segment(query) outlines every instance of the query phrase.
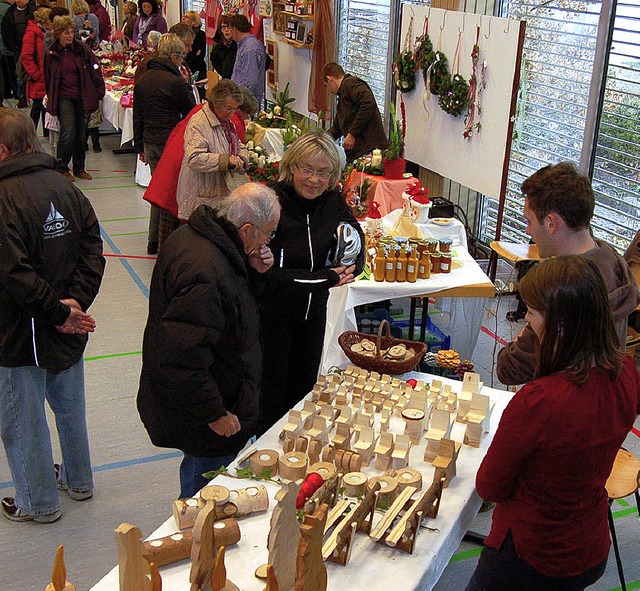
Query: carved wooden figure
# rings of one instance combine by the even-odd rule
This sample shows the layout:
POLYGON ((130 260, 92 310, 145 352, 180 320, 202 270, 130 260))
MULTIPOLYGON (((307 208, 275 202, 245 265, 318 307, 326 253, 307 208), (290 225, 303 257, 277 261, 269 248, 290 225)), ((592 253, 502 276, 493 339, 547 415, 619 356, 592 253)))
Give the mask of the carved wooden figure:
POLYGON ((270 565, 266 565, 266 573, 267 585, 264 591, 279 591, 279 587, 274 568, 270 565))
POLYGON ((372 427, 362 426, 357 440, 353 446, 353 450, 361 455, 363 465, 368 466, 372 460, 377 439, 374 429, 372 427))
POLYGON ((296 563, 296 572, 295 591, 327 591, 327 572, 322 553, 322 542, 328 507, 322 504, 313 515, 305 515, 304 522, 300 527, 301 537, 298 548, 296 563))
POLYGON ((427 441, 427 445, 425 449, 424 458, 424 462, 432 462, 436 457, 440 448, 440 439, 449 437, 451 432, 455 417, 445 410, 439 410, 437 409, 433 411, 429 429, 425 435, 427 441))
POLYGON ((456 474, 456 464, 461 445, 460 443, 450 439, 445 438, 440 441, 439 454, 432 462, 435 468, 434 482, 443 479, 443 487, 447 488, 450 481, 456 474))
POLYGON ((191 551, 191 567, 189 579, 191 586, 191 591, 205 591, 210 584, 215 557, 214 538, 215 508, 217 504, 222 504, 228 500, 228 490, 225 496, 221 490, 204 491, 208 488, 213 489, 221 489, 225 488, 212 486, 203 488, 200 495, 207 501, 205 506, 198 515, 193 530, 193 543, 191 551))
POLYGON ((301 485, 294 482, 282 483, 282 487, 275 497, 277 502, 271 517, 267 546, 269 554, 268 562, 273 568, 280 588, 284 590, 290 590, 294 588, 296 577, 296 566, 293 558, 297 553, 298 545, 301 538, 300 530, 296 515, 296 497, 301 485))
POLYGON ((411 447, 412 443, 408 435, 396 435, 394 442, 394 448, 392 452, 392 464, 393 468, 404 468, 408 466, 411 447))
POLYGON ((142 534, 140 529, 130 524, 122 523, 115 531, 115 536, 118 552, 119 576, 119 591, 150 591, 149 568, 148 562, 143 557, 141 538, 142 534))
POLYGON ((224 562, 225 556, 225 547, 223 544, 219 549, 216 557, 211 579, 211 585, 212 591, 238 591, 238 587, 234 583, 227 579, 226 567, 224 562))
POLYGON ((66 568, 64 560, 64 549, 63 545, 59 545, 56 551, 52 573, 52 580, 46 587, 46 591, 75 591, 75 586, 66 579, 66 568))
POLYGON ((391 457, 394 446, 394 441, 393 434, 386 432, 382 432, 374 452, 376 456, 375 469, 385 471, 391 466, 391 457))

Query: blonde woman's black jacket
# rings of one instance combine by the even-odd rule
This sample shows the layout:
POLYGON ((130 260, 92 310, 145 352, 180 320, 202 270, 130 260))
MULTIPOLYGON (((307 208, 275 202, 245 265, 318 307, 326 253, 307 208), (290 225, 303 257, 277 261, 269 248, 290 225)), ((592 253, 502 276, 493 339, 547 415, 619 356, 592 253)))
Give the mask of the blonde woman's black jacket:
POLYGON ((45 152, 9 158, 0 163, 0 367, 38 366, 53 371, 61 371, 70 367, 80 360, 86 346, 87 336, 64 334, 57 331, 55 326, 62 325, 69 316, 70 308, 59 300, 74 298, 86 312, 98 293, 105 266, 98 220, 90 203, 83 193, 55 170, 56 160, 45 152))
POLYGON ((238 452, 254 433, 258 419, 258 395, 262 364, 258 312, 250 284, 246 258, 237 230, 226 221, 218 218, 210 207, 203 205, 195 210, 187 224, 172 233, 161 250, 154 270, 150 289, 149 312, 143 343, 143 363, 137 400, 138 412, 155 446, 175 448, 197 456, 215 457, 238 452), (242 431, 231 437, 218 436, 208 425, 223 416, 228 411, 238 415, 242 431))
POLYGON ((339 276, 327 267, 327 259, 336 243, 336 230, 340 222, 347 222, 357 229, 361 237, 363 247, 356 263, 355 276, 359 275, 364 265, 364 236, 359 224, 353 215, 341 191, 337 188, 326 192, 315 199, 309 200, 298 196, 293 186, 280 182, 274 186, 282 208, 280 220, 275 237, 269 244, 275 259, 274 268, 268 273, 266 288, 260 299, 260 312, 266 320, 300 322, 325 313, 330 288, 338 284, 339 276))

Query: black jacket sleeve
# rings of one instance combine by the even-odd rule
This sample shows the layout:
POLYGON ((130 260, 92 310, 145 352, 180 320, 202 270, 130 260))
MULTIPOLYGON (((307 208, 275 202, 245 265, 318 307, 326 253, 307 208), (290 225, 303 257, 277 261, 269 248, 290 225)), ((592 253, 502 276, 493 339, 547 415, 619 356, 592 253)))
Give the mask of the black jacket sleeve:
POLYGON ((134 90, 133 103, 133 130, 134 134, 133 143, 134 150, 138 153, 142 153, 144 150, 143 140, 144 136, 144 119, 142 105, 143 97, 139 91, 134 90))
MULTIPOLYGON (((176 77, 174 84, 173 95, 175 99, 182 117, 186 117, 195 106, 195 99, 192 87, 183 80, 182 77, 176 77)), ((135 99, 135 93, 134 95, 134 101, 135 99)))
POLYGON ((349 94, 349 100, 358 106, 356 116, 352 123, 348 132, 357 138, 362 136, 367 125, 374 117, 378 109, 373 93, 366 83, 362 81, 358 81, 354 84, 350 84, 346 90, 349 94))

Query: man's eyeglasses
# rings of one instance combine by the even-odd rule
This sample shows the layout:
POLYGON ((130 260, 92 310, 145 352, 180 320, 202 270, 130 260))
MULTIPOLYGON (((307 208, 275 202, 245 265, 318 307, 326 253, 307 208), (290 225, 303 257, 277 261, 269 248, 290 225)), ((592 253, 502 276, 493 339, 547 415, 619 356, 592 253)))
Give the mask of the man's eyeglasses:
POLYGON ((296 164, 295 166, 301 175, 306 178, 309 178, 315 175, 318 179, 322 181, 326 181, 330 179, 332 175, 332 172, 326 171, 318 171, 309 167, 304 165, 300 165, 296 164))
POLYGON ((179 53, 175 52, 170 55, 172 55, 176 56, 183 60, 185 59, 187 54, 183 53, 179 53))
POLYGON ((251 227, 252 226, 261 232, 267 239, 266 243, 268 243, 274 238, 276 234, 277 228, 275 228, 268 233, 263 230, 258 225, 250 223, 251 227))

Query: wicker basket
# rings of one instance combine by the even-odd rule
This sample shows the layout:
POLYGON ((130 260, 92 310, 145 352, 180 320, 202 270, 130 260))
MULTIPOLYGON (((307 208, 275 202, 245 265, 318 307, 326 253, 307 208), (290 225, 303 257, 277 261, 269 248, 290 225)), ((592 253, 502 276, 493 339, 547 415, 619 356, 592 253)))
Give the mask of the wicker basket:
POLYGON ((427 345, 423 343, 398 339, 390 336, 390 327, 387 321, 383 320, 380 324, 377 334, 375 356, 371 357, 352 350, 351 346, 364 340, 371 340, 374 335, 352 331, 346 331, 339 336, 338 342, 345 354, 353 364, 366 370, 395 375, 399 375, 413 370, 419 363, 427 351, 427 345), (415 355, 407 359, 397 360, 381 359, 381 351, 400 344, 415 350, 415 355), (387 336, 382 336, 383 331, 386 327, 387 336))

